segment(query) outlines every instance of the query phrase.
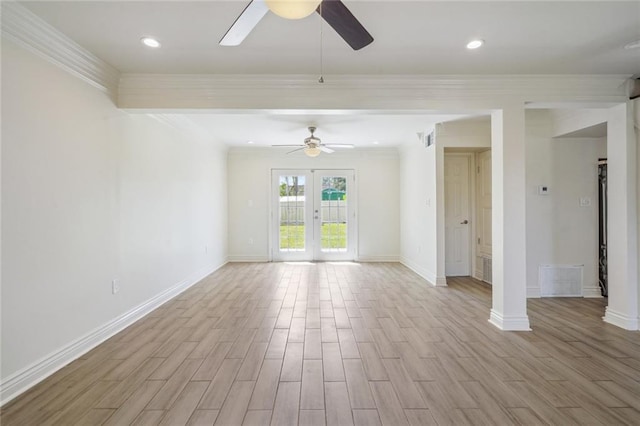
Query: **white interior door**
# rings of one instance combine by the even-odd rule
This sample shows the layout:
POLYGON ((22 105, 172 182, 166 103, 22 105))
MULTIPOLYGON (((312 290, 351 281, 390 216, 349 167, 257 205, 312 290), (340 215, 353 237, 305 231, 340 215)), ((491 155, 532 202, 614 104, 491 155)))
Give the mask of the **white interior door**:
POLYGON ((469 190, 470 166, 471 159, 469 155, 446 154, 444 168, 445 176, 445 248, 445 275, 450 276, 470 276, 470 194, 469 190))
POLYGON ((355 183, 354 170, 272 170, 273 203, 272 216, 272 260, 277 261, 347 260, 352 260, 356 258, 355 183))

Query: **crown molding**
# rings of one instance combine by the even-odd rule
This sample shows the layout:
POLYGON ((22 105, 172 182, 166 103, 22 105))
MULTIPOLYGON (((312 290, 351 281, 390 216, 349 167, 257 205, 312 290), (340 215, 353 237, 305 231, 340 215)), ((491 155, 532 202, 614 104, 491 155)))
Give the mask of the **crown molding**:
POLYGON ((630 75, 624 75, 332 75, 325 75, 325 83, 319 84, 315 75, 277 75, 123 74, 60 32, 16 1, 2 1, 2 37, 11 40, 107 93, 117 102, 120 108, 135 110, 207 109, 226 110, 323 109, 453 111, 498 109, 511 102, 532 104, 545 102, 618 103, 627 100, 630 75))
POLYGON ((10 40, 50 62, 64 69, 79 78, 106 93, 114 100, 116 96, 120 74, 118 70, 100 59, 49 24, 15 1, 1 1, 1 33, 3 38, 10 40))
POLYGON ((626 83, 629 77, 625 75, 495 75, 487 76, 357 75, 325 76, 325 83, 319 84, 313 75, 227 75, 121 74, 118 98, 120 108, 135 109, 208 109, 225 110, 322 109, 457 110, 463 105, 470 109, 495 109, 513 101, 522 103, 563 102, 619 103, 626 100, 626 83))

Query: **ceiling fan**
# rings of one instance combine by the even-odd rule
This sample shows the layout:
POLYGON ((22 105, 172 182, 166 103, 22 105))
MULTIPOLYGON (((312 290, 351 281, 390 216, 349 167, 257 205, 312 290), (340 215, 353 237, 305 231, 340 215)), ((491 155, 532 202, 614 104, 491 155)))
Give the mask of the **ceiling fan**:
POLYGON ((356 51, 372 43, 374 39, 348 9, 341 0, 251 0, 220 41, 219 44, 225 46, 236 46, 240 44, 266 14, 270 10, 280 16, 289 19, 299 19, 307 16, 315 11, 356 51))
POLYGON ((275 147, 299 147, 287 153, 288 154, 302 150, 303 150, 306 155, 310 157, 317 157, 322 151, 329 154, 335 152, 332 148, 354 148, 354 144, 323 144, 320 138, 313 135, 317 127, 311 126, 307 128, 311 134, 309 137, 305 138, 303 144, 291 145, 271 145, 275 147))

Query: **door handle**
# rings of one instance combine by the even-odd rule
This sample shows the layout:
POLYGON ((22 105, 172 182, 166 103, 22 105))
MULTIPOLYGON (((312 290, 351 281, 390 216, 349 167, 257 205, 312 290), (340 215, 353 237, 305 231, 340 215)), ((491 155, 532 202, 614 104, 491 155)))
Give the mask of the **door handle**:
POLYGON ((469 223, 468 220, 465 219, 464 221, 460 222, 460 224, 468 224, 469 223))

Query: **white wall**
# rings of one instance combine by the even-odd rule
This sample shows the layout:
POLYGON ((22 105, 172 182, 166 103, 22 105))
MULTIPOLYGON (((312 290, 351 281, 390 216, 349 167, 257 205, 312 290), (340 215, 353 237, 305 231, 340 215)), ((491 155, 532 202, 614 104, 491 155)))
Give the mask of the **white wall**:
POLYGON ((180 290, 226 262, 226 151, 209 142, 183 132, 145 115, 131 115, 117 110, 106 95, 47 62, 3 39, 2 52, 2 369, 3 400, 60 366, 61 362, 97 343, 95 333, 133 309, 169 290, 180 290), (79 342, 86 347, 74 348, 60 362, 51 357, 79 342), (111 280, 119 278, 121 290, 114 296, 111 292, 111 280))
POLYGON ((584 265, 583 276, 583 290, 585 296, 597 297, 600 293, 598 283, 598 189, 597 166, 598 158, 606 157, 606 138, 552 138, 553 126, 547 111, 530 109, 527 113, 526 167, 527 197, 527 291, 529 297, 539 297, 540 291, 538 281, 539 268, 540 264, 563 265, 584 265), (538 185, 549 185, 549 195, 538 195, 538 185), (592 205, 582 208, 578 203, 581 197, 589 197, 592 205))
POLYGON ((228 156, 229 236, 229 259, 233 261, 269 261, 269 217, 271 186, 271 169, 354 169, 356 173, 358 234, 358 259, 362 261, 397 261, 400 253, 399 210, 399 158, 395 149, 339 151, 330 155, 323 154, 315 158, 308 158, 302 153, 286 154, 287 150, 273 149, 230 149, 228 156))
POLYGON ((489 147, 491 142, 490 120, 482 118, 443 123, 436 125, 436 144, 426 148, 420 142, 406 142, 401 148, 401 261, 433 284, 438 285, 446 285, 444 266, 445 249, 444 232, 444 148, 450 148, 475 150, 489 147))
POLYGON ((401 160, 400 174, 401 250, 401 262, 435 285, 437 281, 437 241, 436 146, 425 147, 421 142, 410 142, 403 145, 400 150, 401 160))
MULTIPOLYGON (((552 139, 553 124, 547 111, 528 110, 526 114, 527 172, 527 287, 529 296, 539 296, 538 271, 539 264, 584 264, 584 283, 586 295, 598 296, 598 225, 597 158, 606 157, 606 139, 552 139), (546 196, 537 196, 537 186, 548 184, 552 192, 546 196), (590 197, 591 207, 579 207, 579 197, 590 197)), ((437 200, 437 170, 441 167, 435 147, 425 148, 418 143, 406 143, 401 150, 401 261, 435 284, 438 278, 438 259, 444 256, 444 246, 438 247, 437 200)), ((442 147, 472 150, 490 146, 491 140, 490 120, 467 120, 437 125, 436 144, 442 147)))
POLYGON ((436 142, 446 148, 468 148, 472 149, 487 148, 491 147, 491 121, 489 116, 438 124, 436 128, 437 135, 436 142))
POLYGON ((548 110, 551 129, 550 134, 555 137, 562 136, 571 136, 571 133, 578 132, 583 132, 584 130, 607 122, 608 118, 608 109, 566 109, 558 109, 548 110))

